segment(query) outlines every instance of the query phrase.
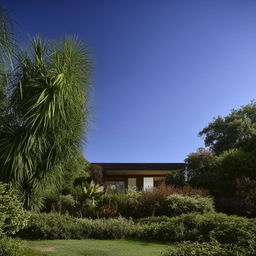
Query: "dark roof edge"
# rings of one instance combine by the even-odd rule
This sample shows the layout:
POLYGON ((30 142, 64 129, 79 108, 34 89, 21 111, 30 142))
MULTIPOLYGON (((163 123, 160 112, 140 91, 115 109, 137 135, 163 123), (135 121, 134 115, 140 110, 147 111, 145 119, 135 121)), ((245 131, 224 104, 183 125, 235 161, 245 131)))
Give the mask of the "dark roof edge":
POLYGON ((107 170, 116 170, 120 169, 127 170, 133 170, 131 169, 138 170, 153 170, 157 169, 161 170, 176 169, 176 170, 185 168, 186 164, 184 163, 91 163, 93 167, 94 166, 99 166, 104 169, 107 170))
POLYGON ((137 165, 144 164, 154 164, 158 165, 165 164, 185 164, 185 162, 159 162, 161 163, 153 162, 145 162, 141 163, 140 161, 140 163, 136 162, 91 162, 91 164, 128 164, 126 165, 131 164, 131 165, 135 164, 137 165))

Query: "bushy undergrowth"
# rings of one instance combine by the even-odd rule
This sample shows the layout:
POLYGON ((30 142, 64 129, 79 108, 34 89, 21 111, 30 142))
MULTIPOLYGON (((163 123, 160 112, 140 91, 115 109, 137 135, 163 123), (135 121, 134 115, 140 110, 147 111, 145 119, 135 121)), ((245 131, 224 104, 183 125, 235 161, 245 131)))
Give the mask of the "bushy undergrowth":
MULTIPOLYGON (((198 189, 195 189, 188 186, 180 187, 162 185, 150 191, 146 191, 123 194, 107 194, 101 197, 95 210, 95 215, 98 217, 114 217, 121 216, 127 218, 133 217, 133 219, 151 216, 175 216, 183 213, 196 212, 202 213, 212 211, 214 210, 213 201, 211 198, 207 197, 207 191, 198 189)), ((96 217, 94 216, 89 216, 90 217, 96 217)))
POLYGON ((84 239, 88 238, 103 239, 133 238, 141 240, 172 242, 191 241, 209 242, 213 239, 224 244, 236 244, 240 246, 248 246, 248 240, 256 240, 256 220, 252 219, 247 219, 242 217, 228 216, 224 214, 207 214, 203 215, 194 213, 170 218, 162 217, 145 219, 140 222, 135 223, 131 220, 123 219, 125 218, 92 220, 90 219, 79 219, 61 215, 53 214, 34 214, 30 220, 29 225, 18 233, 21 238, 30 239, 84 239))
MULTIPOLYGON (((168 211, 168 207, 166 207, 166 199, 171 195, 179 195, 186 196, 186 198, 191 197, 204 198, 208 196, 208 192, 205 190, 193 188, 189 186, 177 187, 163 184, 149 191, 129 191, 125 194, 105 194, 97 198, 94 205, 89 204, 85 196, 70 195, 60 196, 53 196, 47 199, 45 207, 43 211, 48 213, 51 212, 56 212, 62 214, 67 214, 75 217, 98 218, 109 218, 122 216, 123 217, 136 219, 151 216, 160 216, 164 215, 171 216, 175 215, 168 211)), ((205 210, 201 209, 197 212, 204 212, 205 210)), ((196 207, 193 208, 197 211, 196 207)), ((187 212, 192 212, 188 210, 187 212)))
POLYGON ((99 219, 95 220, 89 219, 80 219, 62 215, 54 214, 33 214, 27 227, 20 231, 18 234, 21 238, 30 239, 84 239, 88 238, 101 239, 117 239, 122 238, 131 237, 134 231, 134 223, 131 221, 123 218, 109 219, 99 219))
POLYGON ((5 235, 12 235, 16 233, 19 229, 25 227, 28 221, 29 215, 22 207, 14 190, 10 189, 8 185, 1 183, 0 184, 0 237, 1 237, 5 235))
POLYGON ((216 201, 219 209, 223 212, 225 212, 229 214, 236 214, 241 216, 256 217, 256 180, 251 178, 240 178, 242 179, 237 179, 233 182, 231 187, 230 189, 231 195, 223 195, 218 197, 216 201))
POLYGON ((141 218, 134 221, 139 224, 149 224, 160 223, 165 222, 171 219, 169 218, 171 217, 163 216, 153 216, 149 217, 141 218))
POLYGON ((247 219, 242 217, 230 216, 223 214, 212 213, 203 215, 199 214, 187 214, 171 218, 165 221, 159 217, 159 221, 157 224, 157 219, 153 219, 153 223, 147 222, 147 224, 141 224, 140 232, 136 234, 140 236, 140 239, 149 240, 157 240, 170 242, 185 241, 195 241, 208 242, 214 239, 221 243, 232 243, 240 245, 248 245, 248 240, 255 239, 256 241, 256 221, 253 219, 247 219))
POLYGON ((7 238, 5 238, 0 240, 0 256, 44 256, 44 254, 39 252, 37 252, 31 249, 27 248, 25 243, 19 240, 15 239, 7 238))
POLYGON ((166 200, 166 212, 168 216, 175 216, 188 213, 195 212, 201 213, 203 214, 209 212, 214 212, 214 206, 213 199, 209 197, 195 196, 187 196, 175 194, 174 195, 170 195, 166 200))
POLYGON ((253 241, 249 241, 250 245, 251 246, 245 247, 238 246, 234 244, 222 244, 215 241, 213 241, 208 243, 204 242, 203 243, 193 242, 194 243, 187 242, 178 243, 176 247, 171 247, 162 254, 162 256, 255 256, 256 254, 256 249, 255 245, 253 241))

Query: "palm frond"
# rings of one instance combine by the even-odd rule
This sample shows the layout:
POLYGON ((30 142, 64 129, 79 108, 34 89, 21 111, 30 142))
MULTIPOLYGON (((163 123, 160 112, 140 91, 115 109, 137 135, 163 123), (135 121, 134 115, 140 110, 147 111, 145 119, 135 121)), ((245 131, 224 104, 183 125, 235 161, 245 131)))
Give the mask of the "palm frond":
MULTIPOLYGON (((90 53, 86 47, 75 38, 68 38, 59 43, 52 43, 44 41, 38 37, 31 42, 31 48, 27 51, 19 52, 16 57, 15 77, 10 85, 10 111, 12 114, 12 120, 5 120, 0 127, 0 179, 5 180, 13 181, 18 184, 30 184, 31 188, 26 193, 26 197, 29 197, 29 191, 35 193, 42 188, 40 184, 45 184, 46 180, 51 183, 47 177, 51 177, 53 181, 56 176, 52 171, 60 170, 62 166, 77 152, 81 145, 81 139, 85 129, 88 118, 88 102, 90 90, 90 74, 91 68, 90 53)), ((32 201, 27 198, 24 202, 27 204, 32 201)))

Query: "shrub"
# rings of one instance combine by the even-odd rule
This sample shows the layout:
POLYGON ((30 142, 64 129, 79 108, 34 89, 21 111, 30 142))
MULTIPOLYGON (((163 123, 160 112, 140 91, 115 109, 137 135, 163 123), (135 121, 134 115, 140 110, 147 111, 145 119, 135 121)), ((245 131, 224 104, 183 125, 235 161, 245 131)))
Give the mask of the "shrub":
POLYGON ((21 241, 16 239, 5 238, 0 240, 0 256, 41 256, 39 255, 43 256, 45 254, 38 252, 36 252, 31 249, 27 248, 25 243, 21 241))
POLYGON ((194 242, 195 243, 185 242, 180 243, 175 247, 171 247, 161 255, 165 256, 219 256, 255 256, 256 254, 256 248, 253 242, 251 242, 251 246, 247 247, 243 247, 232 244, 224 245, 214 241, 207 243, 206 242, 202 243, 194 242))
POLYGON ((119 239, 133 237, 136 230, 136 228, 134 225, 133 221, 122 218, 113 218, 111 219, 106 219, 90 220, 86 219, 82 221, 82 225, 84 233, 84 237, 88 238, 103 239, 119 239))
POLYGON ((256 240, 256 220, 233 216, 228 216, 224 214, 210 213, 204 215, 194 213, 168 218, 164 217, 160 218, 148 218, 134 223, 133 221, 122 218, 93 220, 91 219, 79 219, 61 215, 53 214, 33 214, 27 227, 18 232, 19 237, 27 239, 84 239, 88 238, 101 239, 109 239, 132 238, 143 240, 170 242, 192 241, 205 242, 209 242, 213 239, 220 243, 227 244, 235 244, 239 246, 249 246, 249 240, 256 240))
POLYGON ((136 220, 136 223, 141 224, 148 224, 159 223, 166 222, 170 220, 170 218, 166 216, 161 216, 155 217, 157 216, 153 216, 151 217, 147 217, 139 219, 136 220))
POLYGON ((223 196, 223 197, 218 198, 217 202, 219 207, 221 210, 230 214, 237 214, 241 216, 256 217, 256 181, 255 179, 247 178, 243 178, 241 179, 236 179, 233 183, 231 189, 233 195, 228 197, 223 196))
POLYGON ((34 214, 31 218, 29 223, 27 227, 20 231, 18 234, 19 237, 27 239, 84 239, 88 238, 103 239, 115 239, 129 237, 133 236, 134 228, 135 228, 133 222, 129 220, 121 218, 111 219, 99 219, 95 220, 89 219, 80 219, 62 215, 54 214, 34 214))
POLYGON ((9 235, 15 234, 19 229, 24 227, 27 223, 29 216, 29 215, 22 207, 15 192, 6 185, 2 183, 0 183, 0 236, 3 236, 4 234, 9 235))
POLYGON ((77 202, 76 202, 71 194, 66 195, 58 194, 51 194, 50 196, 49 194, 45 200, 43 211, 44 212, 56 212, 60 214, 66 214, 75 215, 78 210, 77 209, 77 202))
POLYGON ((207 190, 203 189, 194 188, 188 185, 180 187, 178 187, 170 185, 165 185, 163 184, 155 188, 151 191, 143 191, 143 194, 154 193, 163 197, 166 197, 173 194, 178 194, 190 196, 196 195, 205 196, 209 195, 209 193, 207 190))
POLYGON ((139 192, 132 192, 134 193, 120 194, 106 194, 101 197, 98 203, 97 214, 98 217, 115 217, 120 216, 124 217, 129 218, 129 217, 138 218, 139 207, 141 202, 142 194, 139 192))
POLYGON ((34 214, 32 215, 28 224, 24 229, 19 231, 18 234, 21 238, 30 239, 69 239, 74 238, 72 239, 77 239, 81 238, 81 226, 78 219, 63 215, 53 214, 34 214))
POLYGON ((211 213, 203 215, 194 213, 190 214, 187 214, 180 216, 169 218, 169 220, 157 223, 145 224, 140 224, 140 229, 136 234, 139 239, 165 241, 169 242, 186 241, 195 241, 208 242, 214 239, 221 243, 235 244, 243 246, 248 245, 248 241, 253 239, 256 240, 256 223, 255 219, 247 219, 242 217, 230 216, 223 214, 211 213))
POLYGON ((175 216, 188 213, 195 212, 201 213, 203 214, 209 212, 214 212, 214 210, 213 199, 209 197, 193 196, 187 196, 175 194, 174 195, 170 195, 166 200, 166 215, 171 216, 175 216))
POLYGON ((234 184, 235 180, 239 179, 243 179, 246 177, 251 179, 255 179, 256 173, 256 159, 255 154, 251 152, 247 152, 241 149, 231 149, 224 152, 216 157, 215 164, 211 167, 195 176, 190 180, 190 184, 197 187, 202 187, 208 189, 212 195, 214 195, 217 199, 228 198, 236 198, 236 194, 237 190, 235 189, 234 184))
POLYGON ((180 187, 168 186, 163 184, 156 188, 152 190, 148 191, 136 192, 124 194, 107 194, 101 197, 101 198, 98 202, 98 206, 95 210, 95 214, 88 217, 114 217, 121 216, 127 218, 133 217, 133 219, 146 217, 151 216, 155 216, 170 215, 166 206, 166 198, 171 195, 175 194, 179 194, 188 196, 192 196, 196 195, 205 196, 209 194, 206 190, 196 189, 189 186, 180 187))

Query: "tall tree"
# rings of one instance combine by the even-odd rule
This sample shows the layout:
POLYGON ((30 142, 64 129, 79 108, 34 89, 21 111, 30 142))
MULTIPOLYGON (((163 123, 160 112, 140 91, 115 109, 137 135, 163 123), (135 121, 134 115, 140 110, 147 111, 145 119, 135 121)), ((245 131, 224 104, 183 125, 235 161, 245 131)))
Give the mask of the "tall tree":
POLYGON ((251 103, 242 107, 238 109, 233 109, 230 114, 224 117, 219 116, 213 120, 215 121, 209 123, 203 130, 199 132, 199 135, 204 137, 205 145, 215 152, 216 154, 220 154, 225 151, 231 149, 238 148, 242 148, 251 151, 255 147, 256 143, 256 102, 252 101, 251 103))
POLYGON ((197 152, 190 153, 185 160, 186 166, 187 164, 186 170, 188 178, 190 179, 201 174, 201 173, 206 171, 213 167, 215 165, 216 159, 215 155, 210 151, 204 148, 198 148, 197 152))
POLYGON ((9 74, 13 66, 12 64, 14 48, 15 45, 14 32, 11 19, 8 14, 6 10, 0 8, 0 126, 2 121, 2 116, 7 106, 6 98, 7 90, 7 85, 9 77, 9 74))
POLYGON ((65 38, 61 43, 43 41, 39 37, 33 41, 31 47, 26 51, 21 51, 16 54, 15 64, 15 73, 12 80, 8 84, 10 93, 9 98, 9 115, 11 112, 12 118, 6 118, 0 129, 0 177, 3 181, 15 183, 20 190, 24 206, 29 209, 38 207, 39 197, 47 186, 53 185, 55 186, 66 162, 80 150, 81 140, 88 122, 88 101, 90 93, 90 74, 91 68, 90 53, 86 46, 75 38, 65 38))

